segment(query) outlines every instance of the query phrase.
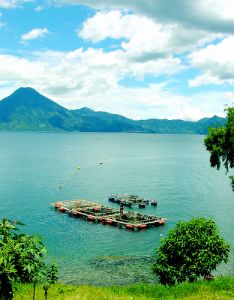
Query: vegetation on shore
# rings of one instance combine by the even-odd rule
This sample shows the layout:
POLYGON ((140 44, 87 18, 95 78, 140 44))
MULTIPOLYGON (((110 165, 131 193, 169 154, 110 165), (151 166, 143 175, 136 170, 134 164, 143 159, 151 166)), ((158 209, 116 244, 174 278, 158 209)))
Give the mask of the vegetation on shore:
MULTIPOLYGON (((44 299, 47 300, 49 287, 52 287, 51 292, 51 299, 152 299, 156 297, 160 299, 186 299, 188 293, 195 288, 187 285, 173 289, 169 287, 186 281, 193 282, 202 277, 211 279, 210 272, 215 269, 217 265, 223 261, 227 263, 229 251, 229 245, 219 236, 215 222, 211 219, 199 218, 195 218, 186 222, 179 222, 174 229, 171 230, 157 251, 157 257, 156 262, 153 266, 153 270, 159 277, 160 283, 166 285, 147 285, 143 284, 133 286, 101 288, 89 287, 73 287, 57 285, 53 287, 57 280, 57 267, 53 265, 49 267, 44 263, 44 256, 46 252, 43 244, 37 237, 15 232, 21 223, 3 219, 0 225, 0 299, 4 300, 19 299, 43 299, 41 292, 41 286, 44 294, 44 299), (181 298, 175 298, 174 293, 178 293, 182 293, 181 298), (183 289, 190 291, 184 294, 183 289), (173 298, 165 298, 172 294, 173 298)), ((195 289, 197 293, 201 293, 201 299, 204 299, 204 287, 205 285, 205 292, 214 293, 212 284, 199 283, 195 289)), ((230 280, 222 281, 224 279, 219 279, 214 286, 219 285, 226 287, 230 280)), ((191 295, 193 297, 194 290, 191 295)))
POLYGON ((227 264, 230 249, 230 245, 219 235, 217 226, 214 220, 203 218, 194 218, 190 220, 182 222, 178 222, 174 228, 170 230, 167 237, 163 239, 159 248, 156 252, 157 254, 156 262, 153 267, 153 271, 159 276, 160 283, 165 284, 172 285, 184 282, 184 281, 195 282, 199 277, 212 278, 211 272, 216 269, 217 265, 223 261, 227 264))
MULTIPOLYGON (((48 299, 59 300, 73 300, 77 299, 82 300, 118 300, 133 300, 170 299, 203 300, 219 299, 221 300, 234 299, 234 277, 219 277, 214 280, 208 281, 200 281, 193 283, 186 282, 175 286, 165 286, 160 284, 154 285, 139 284, 130 286, 108 287, 82 286, 77 286, 56 284, 51 287, 48 293, 48 299)), ((14 300, 31 300, 33 292, 33 285, 25 285, 21 284, 17 286, 14 295, 14 300)), ((44 299, 44 291, 42 285, 38 285, 36 292, 35 299, 44 299)))
MULTIPOLYGON (((210 127, 207 135, 204 141, 206 148, 206 150, 210 152, 210 161, 211 167, 215 167, 219 170, 222 164, 223 164, 225 168, 227 173, 232 169, 233 171, 234 165, 234 106, 226 108, 227 117, 227 121, 225 125, 221 127, 214 128, 210 127)), ((234 190, 234 175, 230 176, 230 179, 233 192, 234 190)))
POLYGON ((35 293, 37 281, 38 282, 44 281, 43 287, 45 294, 45 300, 47 295, 49 287, 57 281, 57 266, 53 264, 49 267, 44 260, 46 252, 46 249, 41 241, 38 237, 24 234, 19 231, 19 225, 23 225, 22 223, 15 221, 11 221, 7 219, 3 219, 0 223, 0 300, 9 300, 13 299, 13 287, 15 282, 28 283, 33 283, 33 296, 35 293))

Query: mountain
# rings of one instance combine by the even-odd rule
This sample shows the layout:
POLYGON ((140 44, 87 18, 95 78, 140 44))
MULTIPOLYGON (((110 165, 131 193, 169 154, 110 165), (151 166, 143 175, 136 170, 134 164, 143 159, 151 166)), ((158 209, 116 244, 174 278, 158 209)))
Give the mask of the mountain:
POLYGON ((0 102, 0 130, 29 130, 52 131, 87 131, 108 132, 106 131, 115 132, 145 132, 144 129, 135 125, 134 121, 121 116, 109 114, 110 113, 92 111, 91 109, 85 108, 74 110, 69 110, 61 106, 49 99, 45 97, 32 88, 20 88, 11 95, 0 102))
POLYGON ((207 134, 208 128, 208 127, 223 126, 224 126, 226 120, 227 119, 216 116, 211 117, 213 118, 205 118, 200 120, 196 122, 180 120, 155 119, 142 120, 138 121, 141 127, 145 128, 144 129, 153 131, 154 133, 173 134, 207 134))
POLYGON ((13 93, 13 94, 6 98, 0 101, 0 129, 13 130, 51 130, 62 129, 66 130, 65 121, 69 122, 70 116, 69 111, 64 108, 56 103, 38 93, 38 92, 31 88, 20 88, 13 93))
MULTIPOLYGON (((72 111, 74 115, 78 118, 83 120, 85 126, 82 131, 86 131, 109 132, 148 132, 148 130, 143 128, 139 125, 133 120, 127 118, 120 115, 108 113, 106 112, 96 112, 88 108, 82 108, 80 109, 74 110, 72 111)), ((79 130, 81 129, 80 127, 79 130)))
POLYGON ((208 126, 223 126, 226 120, 217 116, 202 119, 196 122, 192 122, 180 120, 154 119, 143 120, 135 121, 120 115, 103 112, 97 112, 85 107, 80 109, 73 110, 69 110, 63 107, 42 95, 32 88, 18 88, 14 93, 0 101, 0 130, 24 130, 47 131, 70 131, 93 132, 129 132, 152 133, 183 134, 206 134, 208 126))

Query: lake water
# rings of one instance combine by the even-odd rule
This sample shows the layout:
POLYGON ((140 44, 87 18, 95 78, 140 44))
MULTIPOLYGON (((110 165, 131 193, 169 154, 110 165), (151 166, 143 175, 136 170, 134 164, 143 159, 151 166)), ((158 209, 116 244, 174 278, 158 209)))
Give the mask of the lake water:
POLYGON ((234 273, 234 194, 231 190, 228 178, 223 170, 218 171, 209 167, 209 156, 203 145, 204 136, 188 135, 167 135, 92 133, 32 133, 0 132, 0 216, 21 221, 26 224, 24 231, 42 236, 49 253, 49 259, 58 263, 60 280, 69 283, 110 285, 111 284, 126 284, 140 281, 155 282, 155 276, 150 272, 155 249, 159 246, 161 238, 180 220, 186 220, 197 216, 214 217, 221 234, 232 246, 229 263, 220 266, 216 272, 224 274, 234 273), (168 218, 167 224, 163 227, 137 232, 131 232, 99 224, 95 224, 72 218, 67 215, 56 213, 49 204, 56 201, 82 198, 117 207, 115 204, 108 203, 108 195, 114 193, 132 193, 151 198, 157 198, 158 207, 147 207, 143 212, 168 218), (58 185, 62 185, 61 191, 58 185))

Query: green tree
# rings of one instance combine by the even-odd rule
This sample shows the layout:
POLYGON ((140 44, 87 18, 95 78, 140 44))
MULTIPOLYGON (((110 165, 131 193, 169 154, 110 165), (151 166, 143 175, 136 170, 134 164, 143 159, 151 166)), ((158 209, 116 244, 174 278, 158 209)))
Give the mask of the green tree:
POLYGON ((58 278, 58 274, 57 265, 53 264, 49 267, 47 267, 46 272, 46 281, 44 285, 43 286, 45 298, 45 300, 47 300, 48 292, 48 290, 51 284, 55 284, 57 282, 58 278))
MULTIPOLYGON (((225 127, 213 128, 209 128, 208 134, 204 141, 206 148, 210 153, 210 162, 211 166, 220 169, 221 163, 222 161, 227 172, 234 167, 234 107, 230 107, 226 109, 227 115, 227 121, 225 127)), ((234 190, 234 176, 230 176, 231 184, 233 192, 234 190)))
POLYGON ((19 230, 17 226, 23 224, 19 222, 13 222, 7 219, 3 219, 0 223, 0 299, 4 300, 8 300, 13 298, 13 283, 17 281, 25 283, 35 282, 45 268, 45 264, 43 260, 46 253, 46 250, 43 244, 39 238, 35 236, 31 236, 16 232, 19 230))
POLYGON ((174 229, 171 230, 166 238, 162 242, 158 250, 156 251, 157 255, 156 261, 153 266, 153 270, 159 277, 160 282, 163 284, 173 285, 187 280, 191 282, 196 281, 198 277, 202 276, 205 277, 209 276, 212 270, 216 269, 216 266, 223 261, 227 263, 230 246, 219 236, 215 222, 211 219, 199 218, 195 218, 189 221, 177 223, 174 229))

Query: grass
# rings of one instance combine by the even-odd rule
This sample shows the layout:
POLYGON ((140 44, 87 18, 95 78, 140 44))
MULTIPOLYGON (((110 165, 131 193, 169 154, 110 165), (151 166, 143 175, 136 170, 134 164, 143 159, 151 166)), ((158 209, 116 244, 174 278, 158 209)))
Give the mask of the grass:
MULTIPOLYGON (((51 286, 48 292, 48 300, 124 300, 142 300, 161 299, 170 300, 174 299, 189 300, 221 300, 234 299, 234 277, 221 277, 209 282, 200 281, 195 283, 185 283, 171 287, 163 286, 159 284, 153 285, 140 284, 128 286, 99 287, 91 286, 77 286, 57 284, 53 286, 51 286)), ((16 286, 16 290, 14 294, 14 300, 31 300, 33 293, 33 285, 21 285, 16 286)), ((44 293, 42 285, 38 285, 36 289, 36 300, 44 299, 44 293)))

